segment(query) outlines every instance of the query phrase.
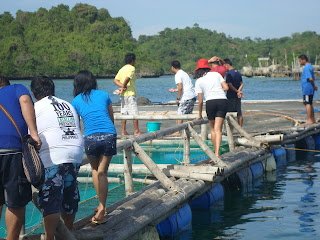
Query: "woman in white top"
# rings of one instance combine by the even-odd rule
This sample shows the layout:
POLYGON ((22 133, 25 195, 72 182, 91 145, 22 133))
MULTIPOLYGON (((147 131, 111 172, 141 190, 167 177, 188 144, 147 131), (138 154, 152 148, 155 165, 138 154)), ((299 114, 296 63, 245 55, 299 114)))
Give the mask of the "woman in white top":
POLYGON ((197 63, 197 67, 195 70, 195 74, 194 76, 197 80, 195 86, 195 90, 198 95, 199 109, 199 115, 196 119, 202 119, 203 98, 203 94, 206 100, 206 111, 210 126, 211 134, 212 141, 216 156, 220 157, 220 148, 222 136, 222 127, 227 110, 227 98, 224 91, 228 91, 228 85, 219 73, 215 72, 211 72, 207 59, 200 59, 197 63))

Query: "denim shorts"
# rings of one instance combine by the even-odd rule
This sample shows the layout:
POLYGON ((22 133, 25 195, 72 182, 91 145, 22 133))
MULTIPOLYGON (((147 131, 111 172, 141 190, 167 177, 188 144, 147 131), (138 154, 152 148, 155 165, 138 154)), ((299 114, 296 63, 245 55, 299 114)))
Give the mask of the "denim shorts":
POLYGON ((108 133, 94 133, 90 135, 89 135, 84 138, 85 146, 85 151, 87 155, 88 156, 92 158, 97 158, 101 155, 108 156, 116 155, 117 154, 117 150, 116 143, 117 136, 116 134, 108 133))
POLYGON ((45 182, 43 188, 39 192, 38 200, 41 211, 43 217, 53 214, 58 213, 75 214, 78 210, 78 203, 80 200, 77 179, 78 172, 80 167, 79 163, 65 163, 57 165, 45 168, 45 182))

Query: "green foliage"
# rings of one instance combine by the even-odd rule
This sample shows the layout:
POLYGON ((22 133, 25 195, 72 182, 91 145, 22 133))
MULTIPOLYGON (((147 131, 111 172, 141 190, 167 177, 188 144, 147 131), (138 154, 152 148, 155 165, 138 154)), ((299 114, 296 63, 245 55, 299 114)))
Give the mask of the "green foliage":
POLYGON ((259 38, 252 39, 248 37, 241 39, 206 29, 201 29, 197 23, 184 29, 174 29, 166 28, 158 34, 153 36, 141 35, 137 41, 132 37, 131 28, 123 17, 112 18, 106 9, 78 3, 71 10, 67 5, 61 4, 49 10, 42 8, 35 12, 28 12, 18 11, 15 19, 8 11, 0 15, 0 74, 10 77, 30 77, 44 74, 53 77, 66 77, 71 76, 83 69, 89 69, 95 74, 101 76, 114 76, 124 63, 124 57, 127 52, 134 52, 137 56, 136 66, 137 74, 147 76, 158 75, 171 72, 171 61, 180 60, 183 69, 192 73, 196 67, 196 62, 201 58, 210 58, 215 55, 224 58, 230 58, 237 69, 247 65, 258 66, 257 57, 270 57, 282 62, 286 54, 289 66, 293 58, 303 53, 308 55, 312 63, 320 52, 320 37, 316 32, 308 31, 301 33, 294 33, 289 37, 263 40, 259 38))

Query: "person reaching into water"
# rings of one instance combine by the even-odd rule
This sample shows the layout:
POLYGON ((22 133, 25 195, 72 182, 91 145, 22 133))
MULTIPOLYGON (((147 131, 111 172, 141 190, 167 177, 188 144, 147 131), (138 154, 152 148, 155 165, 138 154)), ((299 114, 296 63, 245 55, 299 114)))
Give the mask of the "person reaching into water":
MULTIPOLYGON (((176 89, 169 89, 169 92, 174 93, 174 92, 178 92, 178 96, 176 102, 177 106, 178 104, 178 109, 177 114, 179 115, 188 114, 192 114, 192 113, 196 99, 196 96, 192 82, 188 74, 181 69, 181 66, 179 61, 173 61, 171 65, 171 69, 175 74, 175 82, 178 88, 176 89)), ((177 123, 178 125, 184 122, 182 121, 184 120, 178 120, 177 123)), ((173 134, 174 135, 182 135, 178 132, 173 134)))
POLYGON ((220 147, 222 139, 222 127, 227 110, 227 98, 225 93, 229 88, 227 84, 220 74, 216 72, 210 72, 210 68, 207 59, 200 59, 197 63, 197 68, 195 69, 195 73, 194 78, 197 79, 195 86, 195 90, 198 95, 199 109, 199 114, 196 120, 202 119, 203 97, 206 99, 206 112, 209 122, 211 134, 211 137, 216 157, 220 157, 220 147))
POLYGON ((108 191, 108 184, 107 171, 113 155, 117 155, 116 140, 117 136, 114 124, 114 118, 112 104, 110 97, 106 92, 97 89, 97 80, 89 70, 84 70, 77 73, 74 79, 74 99, 72 103, 78 114, 82 118, 85 132, 84 142, 85 144, 85 151, 92 169, 92 176, 93 182, 99 201, 99 205, 96 210, 96 214, 92 219, 92 223, 101 224, 107 220, 103 217, 106 215, 106 203, 108 191))
POLYGON ((83 151, 83 138, 80 129, 79 119, 75 110, 70 103, 54 96, 55 94, 55 87, 53 81, 45 76, 34 78, 31 83, 31 90, 37 102, 34 104, 38 133, 43 143, 39 152, 40 156, 45 168, 45 184, 39 192, 39 204, 43 218, 45 234, 46 240, 53 240, 59 222, 60 216, 68 229, 72 230, 75 217, 80 199, 77 180, 78 172, 82 161, 83 151))
MULTIPOLYGON (((132 53, 128 53, 125 57, 125 63, 126 65, 121 68, 118 72, 114 80, 115 84, 121 88, 116 90, 120 95, 121 107, 121 113, 125 115, 135 115, 139 114, 137 104, 137 97, 136 99, 137 94, 135 84, 135 69, 134 64, 135 66, 136 56, 132 53)), ((137 136, 142 134, 139 129, 138 120, 133 120, 134 128, 134 135, 137 136)), ((128 132, 126 130, 126 120, 122 120, 122 135, 128 135, 128 132)))

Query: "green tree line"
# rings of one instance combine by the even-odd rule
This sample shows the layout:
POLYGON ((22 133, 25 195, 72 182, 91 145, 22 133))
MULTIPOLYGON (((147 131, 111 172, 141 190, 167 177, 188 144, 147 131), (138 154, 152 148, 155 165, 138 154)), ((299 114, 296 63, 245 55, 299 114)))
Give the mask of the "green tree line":
POLYGON ((235 67, 240 68, 247 65, 258 66, 257 57, 270 57, 282 63, 287 54, 287 63, 291 64, 293 53, 297 56, 302 53, 308 54, 311 61, 315 61, 316 56, 320 54, 320 36, 315 32, 309 31, 301 33, 295 33, 288 37, 263 40, 259 38, 252 39, 248 37, 243 39, 227 36, 223 33, 200 28, 198 24, 184 29, 174 29, 166 28, 158 34, 151 36, 141 35, 138 40, 133 38, 129 24, 123 17, 112 18, 107 9, 94 7, 87 4, 77 4, 70 10, 67 5, 61 4, 50 9, 41 8, 35 12, 29 12, 17 11, 15 19, 8 11, 0 15, 0 74, 12 78, 21 78, 39 75, 47 75, 53 77, 71 77, 81 69, 88 69, 98 76, 105 77, 111 77, 115 75, 120 67, 124 64, 123 60, 126 53, 133 52, 137 55, 136 69, 138 74, 144 76, 157 76, 163 74, 170 73, 170 63, 174 60, 179 60, 186 71, 191 72, 195 69, 197 60, 201 58, 209 58, 215 55, 233 60, 235 67))

